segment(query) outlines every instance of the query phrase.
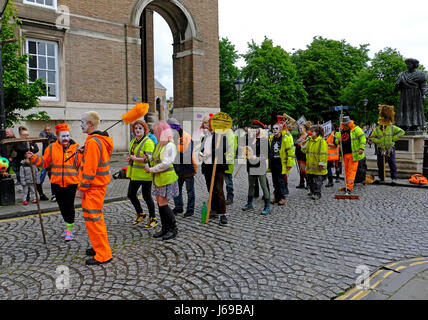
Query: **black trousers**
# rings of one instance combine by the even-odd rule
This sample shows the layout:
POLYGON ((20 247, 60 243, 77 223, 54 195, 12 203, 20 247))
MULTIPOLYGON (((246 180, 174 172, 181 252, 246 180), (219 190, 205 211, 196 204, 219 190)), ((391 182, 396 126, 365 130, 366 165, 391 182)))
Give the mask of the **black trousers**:
POLYGON ((321 195, 322 185, 323 187, 323 181, 325 180, 326 176, 324 175, 318 175, 308 174, 307 177, 311 193, 312 193, 315 195, 321 195))
MULTIPOLYGON (((212 198, 211 205, 211 210, 216 212, 220 215, 226 213, 226 203, 223 186, 224 186, 224 171, 216 171, 214 182, 212 198)), ((212 171, 204 172, 204 175, 208 192, 210 191, 210 187, 212 176, 212 171)))
POLYGON ((73 224, 75 220, 75 211, 74 202, 77 189, 77 185, 70 185, 66 187, 62 187, 56 184, 51 184, 52 189, 55 193, 56 198, 61 214, 63 218, 66 223, 73 224))
POLYGON ((127 197, 128 197, 133 205, 137 213, 142 213, 143 211, 140 201, 137 197, 137 193, 140 187, 142 188, 142 194, 143 198, 147 205, 149 212, 149 217, 156 218, 155 211, 155 205, 151 193, 152 181, 143 181, 131 180, 129 184, 127 197))

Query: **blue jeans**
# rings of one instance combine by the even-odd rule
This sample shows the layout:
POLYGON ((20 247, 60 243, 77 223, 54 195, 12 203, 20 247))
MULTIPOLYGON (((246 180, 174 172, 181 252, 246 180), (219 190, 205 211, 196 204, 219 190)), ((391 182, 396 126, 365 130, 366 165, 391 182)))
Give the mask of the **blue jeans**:
POLYGON ((234 190, 233 179, 232 174, 225 173, 225 179, 227 195, 226 199, 229 200, 233 201, 234 197, 234 190))
POLYGON ((195 203, 195 194, 194 181, 194 177, 189 178, 185 179, 179 178, 178 180, 179 190, 179 194, 178 196, 174 198, 175 209, 182 210, 183 210, 184 205, 182 193, 183 189, 183 185, 185 182, 186 186, 187 194, 188 198, 187 205, 187 211, 194 211, 195 203))
MULTIPOLYGON (((386 163, 389 165, 391 177, 394 180, 398 178, 398 175, 396 163, 396 153, 394 148, 391 153, 386 155, 385 158, 385 165, 386 163)), ((379 175, 379 180, 385 180, 384 174, 383 161, 383 157, 380 152, 377 152, 378 176, 379 175)))

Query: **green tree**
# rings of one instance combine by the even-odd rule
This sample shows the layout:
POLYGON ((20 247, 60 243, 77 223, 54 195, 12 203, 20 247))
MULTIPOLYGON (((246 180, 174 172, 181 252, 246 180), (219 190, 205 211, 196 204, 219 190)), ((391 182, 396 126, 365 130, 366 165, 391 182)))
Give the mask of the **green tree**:
POLYGON ((234 84, 235 81, 239 75, 239 69, 235 65, 239 57, 239 55, 235 49, 235 47, 227 38, 223 38, 219 41, 220 69, 220 107, 222 112, 225 112, 232 116, 232 118, 235 118, 237 114, 236 110, 237 108, 237 93, 234 84))
POLYGON ((304 50, 298 50, 292 56, 292 60, 296 65, 299 76, 303 79, 304 87, 308 94, 308 106, 309 110, 307 118, 313 121, 322 120, 324 121, 335 118, 337 115, 329 111, 329 107, 341 105, 341 91, 345 88, 355 75, 361 71, 369 60, 368 54, 367 43, 358 47, 353 47, 344 40, 340 41, 332 40, 321 37, 314 37, 312 43, 304 50))
POLYGON ((346 104, 356 106, 356 110, 351 113, 355 120, 359 123, 367 122, 368 123, 377 123, 379 113, 378 106, 384 104, 398 106, 400 94, 394 91, 396 81, 399 73, 406 69, 406 65, 403 56, 396 49, 386 48, 376 53, 371 62, 371 64, 358 73, 342 92, 342 100, 346 104), (364 99, 368 99, 367 107, 365 109, 363 102, 364 99))
POLYGON ((27 64, 29 60, 29 56, 25 54, 21 55, 24 38, 18 34, 21 22, 17 17, 17 11, 10 1, 1 20, 1 41, 3 42, 8 40, 15 39, 15 42, 5 43, 2 48, 3 77, 4 83, 4 90, 6 126, 11 126, 15 123, 23 121, 34 120, 50 120, 46 112, 37 112, 32 113, 27 116, 23 116, 21 111, 35 109, 38 105, 38 98, 46 93, 46 86, 43 80, 39 79, 31 84, 29 78, 27 71, 27 64))
POLYGON ((276 122, 276 116, 285 112, 291 116, 295 117, 300 114, 306 112, 307 95, 304 89, 303 84, 297 73, 295 66, 292 62, 289 55, 284 49, 279 46, 274 46, 273 41, 265 37, 264 41, 259 46, 253 42, 249 44, 249 49, 247 53, 243 55, 247 64, 242 71, 242 76, 245 81, 242 96, 242 108, 245 115, 244 120, 247 124, 251 121, 255 119, 263 122, 272 124, 276 122))

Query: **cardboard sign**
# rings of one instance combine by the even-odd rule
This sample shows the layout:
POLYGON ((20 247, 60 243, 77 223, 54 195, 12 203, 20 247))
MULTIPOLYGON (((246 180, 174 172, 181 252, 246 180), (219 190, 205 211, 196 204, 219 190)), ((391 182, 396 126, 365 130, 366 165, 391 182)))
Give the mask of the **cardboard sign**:
POLYGON ((221 112, 214 115, 211 120, 211 126, 212 130, 216 132, 220 131, 220 132, 228 130, 232 128, 233 123, 232 119, 227 113, 221 112))
POLYGON ((333 131, 332 128, 332 124, 331 120, 327 122, 322 125, 322 126, 324 130, 324 137, 328 137, 332 132, 333 131))
POLYGON ((301 116, 297 121, 297 123, 299 126, 302 125, 307 122, 306 118, 303 116, 301 116))

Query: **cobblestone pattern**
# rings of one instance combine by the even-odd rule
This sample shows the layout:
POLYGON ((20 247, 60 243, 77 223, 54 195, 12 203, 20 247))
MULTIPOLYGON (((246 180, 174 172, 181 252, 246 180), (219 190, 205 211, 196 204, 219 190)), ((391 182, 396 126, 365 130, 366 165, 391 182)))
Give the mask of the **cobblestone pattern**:
MULTIPOLYGON (((133 227, 134 210, 128 200, 105 205, 104 211, 114 258, 110 264, 94 267, 85 267, 85 250, 90 246, 80 209, 78 213, 75 230, 76 240, 65 244, 61 237, 64 222, 58 213, 43 216, 48 244, 43 245, 38 216, 0 222, 0 299, 112 299, 208 299, 213 300, 258 299, 331 299, 354 284, 358 275, 354 272, 358 265, 367 265, 371 271, 392 261, 428 255, 428 205, 426 190, 381 186, 357 186, 356 191, 361 197, 361 201, 333 200, 335 190, 323 189, 323 197, 318 203, 306 196, 307 190, 296 190, 297 176, 293 171, 290 180, 290 196, 285 207, 274 206, 272 214, 262 217, 263 202, 259 198, 255 203, 255 210, 244 213, 241 209, 247 199, 247 182, 245 169, 241 171, 235 182, 235 203, 228 207, 229 224, 225 227, 219 225, 218 219, 212 219, 207 225, 200 222, 201 202, 209 200, 202 174, 196 177, 197 203, 195 216, 188 218, 178 215, 179 235, 175 240, 163 242, 150 237, 155 231, 146 231, 140 226, 133 227), (69 287, 65 290, 58 282, 57 268, 61 265, 69 267, 69 287)), ((122 180, 121 187, 126 193, 126 184, 122 180)))

